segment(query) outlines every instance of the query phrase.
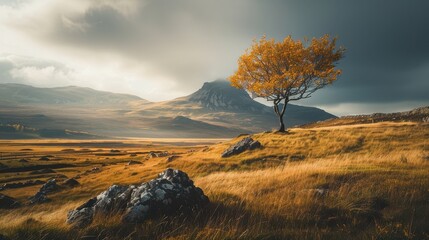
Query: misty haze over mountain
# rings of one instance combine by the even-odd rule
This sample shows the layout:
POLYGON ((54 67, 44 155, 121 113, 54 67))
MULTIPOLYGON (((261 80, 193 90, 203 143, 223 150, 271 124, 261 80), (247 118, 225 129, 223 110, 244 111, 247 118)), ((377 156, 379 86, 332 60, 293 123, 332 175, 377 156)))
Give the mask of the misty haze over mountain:
MULTIPOLYGON (((28 128, 39 129, 30 133, 18 130, 16 135, 7 135, 22 138, 41 137, 35 133, 41 130, 51 130, 49 137, 55 137, 53 130, 57 130, 60 137, 64 137, 64 130, 87 133, 103 136, 136 137, 231 137, 241 133, 250 133, 270 130, 278 127, 278 120, 272 108, 255 101, 251 98, 247 92, 231 87, 227 81, 219 80, 212 82, 207 82, 197 91, 190 95, 163 102, 151 102, 133 95, 97 91, 92 89, 73 86, 53 88, 36 88, 31 86, 18 84, 0 84, 0 124, 5 125, 19 124, 28 128)), ((335 116, 317 108, 289 104, 287 109, 286 116, 286 125, 291 126, 329 119, 335 116)), ((93 136, 76 134, 80 137, 93 136)), ((70 134, 71 138, 77 137, 70 134)))

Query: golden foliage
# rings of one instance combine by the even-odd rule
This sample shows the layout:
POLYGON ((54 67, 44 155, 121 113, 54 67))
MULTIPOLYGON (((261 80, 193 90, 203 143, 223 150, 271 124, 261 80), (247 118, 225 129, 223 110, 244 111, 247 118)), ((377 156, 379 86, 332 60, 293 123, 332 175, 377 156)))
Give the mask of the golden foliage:
POLYGON ((309 97, 311 93, 336 80, 341 73, 341 70, 335 68, 335 63, 341 59, 344 55, 344 48, 336 49, 336 38, 331 39, 328 34, 320 38, 314 38, 310 41, 293 40, 290 35, 282 41, 277 43, 274 39, 268 39, 264 36, 258 41, 254 41, 253 45, 239 58, 237 70, 229 79, 234 87, 246 89, 259 97, 267 98, 269 100, 282 100, 280 99, 294 100, 309 97))

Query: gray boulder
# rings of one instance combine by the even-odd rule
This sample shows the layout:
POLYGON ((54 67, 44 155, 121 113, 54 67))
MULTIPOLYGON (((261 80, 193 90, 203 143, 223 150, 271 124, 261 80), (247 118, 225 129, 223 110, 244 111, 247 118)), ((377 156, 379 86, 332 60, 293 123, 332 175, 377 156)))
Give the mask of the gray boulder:
POLYGON ((21 204, 15 199, 6 195, 2 194, 0 194, 0 209, 9 209, 19 207, 21 204))
POLYGON ((247 150, 251 150, 255 149, 260 148, 262 147, 261 143, 258 141, 253 140, 251 137, 245 137, 237 143, 231 146, 221 154, 222 158, 224 158, 239 154, 247 150))
POLYGON ((33 196, 29 198, 30 205, 31 204, 39 204, 44 203, 49 201, 51 200, 47 197, 46 193, 42 192, 38 191, 40 192, 38 192, 33 196))
POLYGON ((179 170, 174 170, 170 168, 159 174, 157 178, 139 185, 122 186, 118 185, 113 185, 104 192, 93 198, 74 210, 70 211, 67 217, 67 223, 71 224, 76 227, 83 227, 89 225, 92 221, 94 215, 99 213, 106 214, 118 213, 122 215, 122 220, 127 223, 140 223, 146 220, 157 216, 168 215, 180 212, 192 212, 193 209, 200 208, 209 202, 208 198, 200 188, 194 186, 193 181, 189 179, 187 174, 179 170))
POLYGON ((67 222, 71 224, 75 227, 80 228, 84 227, 88 225, 92 222, 94 213, 94 208, 93 208, 97 200, 97 198, 92 198, 85 203, 74 210, 69 212, 67 216, 67 222))
POLYGON ((42 186, 37 193, 33 196, 29 198, 30 204, 38 204, 50 201, 50 200, 47 196, 47 194, 58 190, 59 188, 59 186, 57 184, 55 179, 52 179, 50 180, 44 184, 42 186))
POLYGON ((42 186, 39 191, 40 192, 48 193, 53 192, 57 190, 58 190, 59 186, 57 184, 55 179, 52 179, 50 180, 44 184, 42 186))

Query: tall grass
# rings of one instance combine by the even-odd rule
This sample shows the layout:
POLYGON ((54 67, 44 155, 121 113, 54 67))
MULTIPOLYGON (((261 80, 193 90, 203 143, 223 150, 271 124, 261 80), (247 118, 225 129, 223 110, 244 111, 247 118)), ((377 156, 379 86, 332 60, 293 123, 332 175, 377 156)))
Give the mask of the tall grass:
POLYGON ((220 158, 220 153, 227 147, 241 138, 203 148, 198 148, 193 152, 183 152, 178 160, 167 162, 163 159, 153 159, 131 169, 122 165, 107 166, 101 173, 81 178, 83 186, 72 190, 66 190, 52 196, 52 203, 0 212, 0 232, 14 239, 429 239, 429 141, 429 125, 420 124, 372 124, 363 126, 331 128, 293 129, 290 134, 262 133, 251 136, 261 142, 264 148, 225 159, 220 158), (150 179, 168 166, 182 169, 190 174, 197 186, 201 187, 211 200, 211 204, 205 209, 197 211, 191 216, 182 215, 158 218, 139 225, 122 224, 118 216, 98 216, 90 227, 78 230, 69 228, 65 223, 65 214, 88 198, 97 194, 113 183, 130 184, 150 179), (137 175, 129 174, 136 171, 137 175))

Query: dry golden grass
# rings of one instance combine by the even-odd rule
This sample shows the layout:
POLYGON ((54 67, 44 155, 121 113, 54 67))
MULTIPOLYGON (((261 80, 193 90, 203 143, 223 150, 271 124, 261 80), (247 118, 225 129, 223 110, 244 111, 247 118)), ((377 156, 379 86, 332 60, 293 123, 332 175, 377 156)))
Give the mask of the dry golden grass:
MULTIPOLYGON (((30 142, 10 142, 0 144, 4 164, 14 166, 19 153, 26 152, 31 164, 41 164, 37 156, 49 154, 55 156, 49 163, 73 163, 75 167, 55 170, 70 177, 104 163, 101 172, 81 176, 79 180, 83 185, 74 189, 66 189, 50 196, 52 202, 36 206, 25 206, 18 209, 0 211, 0 232, 15 239, 429 239, 429 125, 409 123, 379 123, 375 124, 309 129, 292 129, 289 134, 262 133, 251 136, 261 142, 264 148, 224 159, 220 157, 221 152, 241 137, 215 144, 205 143, 185 145, 172 141, 126 140, 124 144, 93 146, 79 142, 64 146, 65 141, 60 140, 50 146, 38 146, 30 142), (167 167, 179 168, 187 172, 209 197, 212 202, 208 208, 191 217, 183 216, 156 219, 140 225, 123 225, 117 216, 98 216, 92 225, 82 230, 72 230, 65 223, 66 212, 115 183, 122 184, 138 183, 152 178, 167 167), (164 158, 145 159, 146 151, 167 150, 181 156, 170 163, 164 158), (142 161, 142 165, 124 166, 131 159, 142 161), (112 148, 128 152, 123 155, 115 155, 109 152, 112 148), (32 148, 34 151, 20 151, 24 148, 32 148), (129 154, 139 152, 134 158, 129 154), (83 147, 91 150, 80 151, 83 147)), ((24 172, 17 175, 13 173, 0 173, 0 181, 5 182, 29 178, 46 179, 56 174, 32 175, 24 172)), ((37 190, 38 186, 17 189, 11 189, 1 192, 24 201, 37 190)))

